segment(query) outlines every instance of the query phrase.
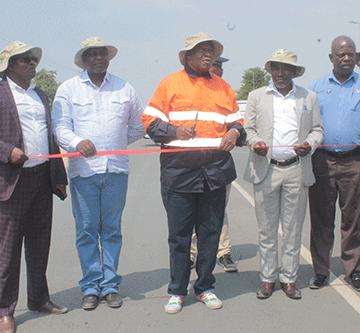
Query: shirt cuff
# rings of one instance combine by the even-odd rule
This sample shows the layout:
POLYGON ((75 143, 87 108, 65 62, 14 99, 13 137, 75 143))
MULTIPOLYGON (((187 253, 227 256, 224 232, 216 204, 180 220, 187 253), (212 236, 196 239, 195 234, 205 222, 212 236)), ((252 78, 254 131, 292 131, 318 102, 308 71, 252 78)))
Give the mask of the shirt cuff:
POLYGON ((77 151, 77 149, 76 148, 79 143, 84 140, 85 139, 83 139, 79 137, 76 137, 70 142, 69 147, 71 150, 77 151))

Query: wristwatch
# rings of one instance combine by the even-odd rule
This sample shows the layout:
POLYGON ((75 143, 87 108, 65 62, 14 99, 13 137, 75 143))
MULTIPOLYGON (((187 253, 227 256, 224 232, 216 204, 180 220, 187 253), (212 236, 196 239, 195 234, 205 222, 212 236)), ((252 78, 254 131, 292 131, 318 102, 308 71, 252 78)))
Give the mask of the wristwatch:
POLYGON ((237 138, 241 137, 240 136, 240 133, 238 129, 236 128, 230 128, 236 131, 237 133, 237 138))

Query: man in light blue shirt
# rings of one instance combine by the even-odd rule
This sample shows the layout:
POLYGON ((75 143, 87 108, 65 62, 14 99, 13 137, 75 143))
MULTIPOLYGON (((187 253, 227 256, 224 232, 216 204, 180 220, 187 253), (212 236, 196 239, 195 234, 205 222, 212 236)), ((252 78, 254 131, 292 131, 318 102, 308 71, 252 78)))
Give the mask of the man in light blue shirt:
POLYGON ((310 85, 309 89, 317 93, 322 119, 324 131, 323 147, 319 148, 312 157, 313 166, 316 182, 309 190, 309 196, 311 220, 311 251, 315 275, 310 282, 310 289, 317 289, 326 284, 330 273, 330 260, 334 241, 335 215, 336 202, 338 197, 342 215, 341 222, 341 256, 346 275, 350 279, 354 289, 360 291, 360 207, 359 203, 360 183, 360 124, 360 76, 353 71, 355 66, 355 43, 349 38, 345 36, 339 36, 332 41, 330 60, 333 65, 333 71, 310 85))
POLYGON ((123 302, 117 290, 122 278, 117 271, 122 240, 121 229, 121 218, 126 196, 129 168, 127 155, 96 155, 97 151, 126 150, 127 145, 143 137, 145 133, 140 117, 143 111, 140 101, 133 87, 125 81, 107 72, 109 62, 117 53, 117 49, 113 46, 106 45, 100 37, 92 37, 83 42, 75 57, 75 64, 85 70, 81 75, 68 80, 60 86, 55 97, 52 117, 54 133, 61 147, 70 152, 80 152, 83 156, 69 159, 68 171, 72 201, 73 213, 76 224, 76 245, 81 265, 83 276, 79 283, 84 296, 82 305, 85 310, 96 309, 102 293, 109 307, 120 307, 123 302))

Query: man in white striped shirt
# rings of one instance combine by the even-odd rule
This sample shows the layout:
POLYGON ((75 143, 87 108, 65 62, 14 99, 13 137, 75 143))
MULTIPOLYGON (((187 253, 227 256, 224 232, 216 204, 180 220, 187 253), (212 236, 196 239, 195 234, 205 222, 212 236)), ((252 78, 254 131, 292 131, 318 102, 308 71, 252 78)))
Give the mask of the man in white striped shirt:
POLYGON ((109 307, 119 307, 123 304, 117 289, 123 279, 117 272, 122 239, 121 230, 121 218, 126 196, 129 168, 127 155, 96 155, 97 151, 126 150, 127 145, 143 137, 145 133, 140 117, 143 111, 140 101, 133 87, 127 82, 107 72, 109 62, 117 53, 117 49, 113 46, 106 45, 100 37, 93 37, 83 42, 75 57, 75 63, 85 71, 80 75, 65 82, 60 86, 55 97, 52 116, 54 132, 61 147, 70 152, 79 151, 83 156, 69 159, 68 171, 74 216, 76 223, 76 244, 83 274, 83 278, 79 282, 83 295, 83 308, 87 310, 96 309, 102 293, 109 307))

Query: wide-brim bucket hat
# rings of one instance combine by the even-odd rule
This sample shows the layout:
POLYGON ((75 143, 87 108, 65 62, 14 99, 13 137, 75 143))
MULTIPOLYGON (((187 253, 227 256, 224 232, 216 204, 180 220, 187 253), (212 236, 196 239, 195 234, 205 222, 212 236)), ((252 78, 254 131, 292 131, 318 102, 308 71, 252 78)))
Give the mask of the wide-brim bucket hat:
POLYGON ((213 43, 214 47, 214 59, 217 59, 222 54, 223 50, 223 45, 219 42, 216 40, 212 38, 207 34, 202 32, 197 33, 199 34, 189 36, 186 40, 185 44, 185 48, 180 51, 179 56, 180 62, 184 67, 186 63, 186 55, 187 51, 191 50, 197 45, 204 42, 210 41, 213 43))
POLYGON ((118 51, 116 47, 114 46, 108 45, 99 37, 91 37, 81 43, 81 47, 79 51, 77 52, 75 56, 75 60, 74 60, 76 65, 83 69, 85 69, 82 57, 85 51, 91 48, 98 48, 103 47, 107 48, 109 60, 113 59, 116 55, 118 51))
POLYGON ((274 62, 287 64, 292 66, 296 68, 296 72, 294 76, 294 78, 299 77, 303 75, 305 71, 305 67, 301 66, 302 65, 297 64, 297 56, 291 51, 290 51, 283 49, 279 49, 273 53, 270 60, 269 60, 265 63, 264 68, 267 72, 271 73, 271 63, 274 62))
POLYGON ((0 71, 0 75, 3 76, 4 72, 7 70, 10 58, 16 55, 24 54, 25 53, 29 51, 32 51, 33 55, 38 59, 38 62, 40 62, 42 55, 42 49, 39 47, 29 46, 26 44, 20 41, 14 41, 5 47, 2 51, 0 55, 1 64, 0 71))

